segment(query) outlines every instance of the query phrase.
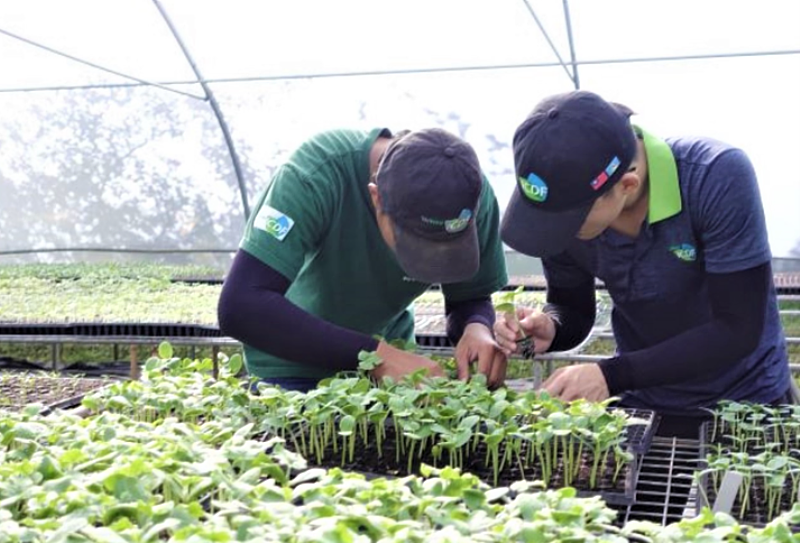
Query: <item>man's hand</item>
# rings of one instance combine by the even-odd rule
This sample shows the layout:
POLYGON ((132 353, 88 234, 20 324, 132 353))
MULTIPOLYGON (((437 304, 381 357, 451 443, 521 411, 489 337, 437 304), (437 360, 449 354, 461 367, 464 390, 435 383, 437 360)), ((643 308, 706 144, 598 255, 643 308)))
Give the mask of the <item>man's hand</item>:
POLYGON ((555 323, 551 315, 524 306, 517 308, 516 320, 512 314, 499 314, 495 323, 494 330, 497 343, 507 357, 519 351, 516 340, 526 336, 531 338, 535 353, 542 353, 548 350, 555 336, 555 323))
POLYGON ((377 355, 381 358, 382 362, 370 372, 377 381, 381 381, 385 377, 390 377, 396 382, 400 381, 402 377, 420 369, 425 367, 428 371, 427 376, 432 377, 436 376, 440 377, 444 376, 444 371, 437 363, 425 357, 406 351, 396 348, 381 340, 376 351, 377 355))
POLYGON ((496 388, 503 385, 506 375, 507 359, 500 350, 489 328, 481 323, 470 323, 465 327, 464 332, 455 349, 455 358, 457 366, 459 379, 468 380, 470 373, 470 365, 473 361, 477 361, 477 371, 487 376, 487 383, 490 388, 496 388))
POLYGON ((545 382, 542 388, 551 395, 565 401, 570 401, 582 398, 592 401, 603 401, 609 397, 609 391, 603 374, 598 364, 591 363, 562 367, 555 371, 545 382))

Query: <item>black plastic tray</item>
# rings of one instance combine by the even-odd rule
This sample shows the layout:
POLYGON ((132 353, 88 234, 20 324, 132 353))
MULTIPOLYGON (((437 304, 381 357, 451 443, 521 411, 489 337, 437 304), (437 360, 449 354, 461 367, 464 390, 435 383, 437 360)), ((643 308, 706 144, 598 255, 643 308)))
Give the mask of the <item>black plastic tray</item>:
POLYGON ((639 455, 645 454, 650 448, 653 438, 656 433, 658 426, 658 417, 655 411, 642 409, 628 408, 615 408, 620 409, 630 416, 644 420, 645 424, 640 424, 627 426, 625 430, 628 450, 639 455))
MULTIPOLYGON (((699 514, 704 507, 713 507, 717 496, 711 479, 708 474, 704 474, 699 477, 695 514, 699 514)), ((712 448, 711 436, 713 429, 713 421, 703 422, 700 428, 699 453, 699 470, 705 470, 708 466, 706 459, 712 448)), ((729 513, 741 523, 756 527, 764 527, 771 519, 759 514, 759 511, 753 512, 753 507, 740 519, 739 505, 738 497, 734 502, 732 509, 729 513)), ((758 493, 751 487, 750 494, 751 500, 757 499, 758 493)), ((800 526, 791 526, 792 532, 800 532, 800 526)))
POLYGON ((139 323, 117 322, 85 322, 83 323, 37 323, 33 324, 11 323, 0 323, 0 342, 3 335, 45 335, 66 336, 71 335, 89 337, 123 336, 134 337, 223 337, 218 327, 195 324, 171 323, 139 323))

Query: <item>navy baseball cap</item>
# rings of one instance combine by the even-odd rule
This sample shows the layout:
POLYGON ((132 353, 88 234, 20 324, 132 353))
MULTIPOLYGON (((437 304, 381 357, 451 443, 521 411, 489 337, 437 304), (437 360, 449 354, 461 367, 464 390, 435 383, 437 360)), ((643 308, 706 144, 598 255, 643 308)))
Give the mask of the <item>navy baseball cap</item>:
POLYGON ((377 172, 376 181, 383 209, 392 220, 395 239, 395 251, 399 264, 412 279, 427 283, 451 283, 467 280, 477 273, 480 263, 480 254, 476 223, 476 216, 483 185, 483 178, 476 153, 468 143, 444 130, 435 128, 413 131, 392 142, 384 154, 377 172))
POLYGON ((608 191, 627 171, 636 154, 636 137, 629 119, 633 112, 624 106, 606 101, 596 94, 584 90, 551 96, 541 101, 514 133, 513 147, 517 185, 505 211, 501 226, 501 237, 506 244, 524 254, 540 257, 561 253, 574 240, 596 199, 608 191))

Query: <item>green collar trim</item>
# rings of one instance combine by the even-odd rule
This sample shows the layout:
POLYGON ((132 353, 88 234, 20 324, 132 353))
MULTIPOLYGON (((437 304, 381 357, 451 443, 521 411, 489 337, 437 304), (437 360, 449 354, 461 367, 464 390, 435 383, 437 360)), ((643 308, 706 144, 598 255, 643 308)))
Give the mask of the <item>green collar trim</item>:
POLYGON ((682 209, 682 202, 676 163, 670 147, 665 141, 649 133, 637 126, 633 127, 642 137, 647 157, 649 187, 648 220, 650 225, 678 214, 682 209))

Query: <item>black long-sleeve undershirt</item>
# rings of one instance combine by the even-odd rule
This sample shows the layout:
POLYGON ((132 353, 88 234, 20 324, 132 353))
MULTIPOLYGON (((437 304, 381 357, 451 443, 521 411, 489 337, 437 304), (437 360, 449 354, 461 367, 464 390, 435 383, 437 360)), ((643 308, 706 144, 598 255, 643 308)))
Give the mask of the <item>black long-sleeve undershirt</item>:
MULTIPOLYGON (((707 322, 648 348, 620 354, 599 363, 611 394, 615 395, 625 391, 674 384, 699 376, 719 371, 732 361, 745 357, 757 347, 763 330, 772 271, 770 262, 741 272, 722 274, 708 274, 708 289, 712 318, 707 322)), ((569 289, 554 289, 548 293, 548 304, 546 311, 557 314, 560 321, 551 351, 567 350, 576 346, 588 335, 595 318, 594 285, 588 284, 569 289)))
MULTIPOLYGON (((241 249, 236 255, 223 287, 218 306, 218 322, 223 333, 257 349, 291 361, 333 371, 355 369, 358 355, 361 350, 374 351, 380 342, 369 335, 338 326, 309 313, 290 302, 284 295, 291 284, 288 278, 241 249)), ((465 326, 471 322, 481 322, 491 329, 494 321, 494 313, 489 296, 479 299, 446 303, 448 336, 455 344, 462 334, 465 326)))

